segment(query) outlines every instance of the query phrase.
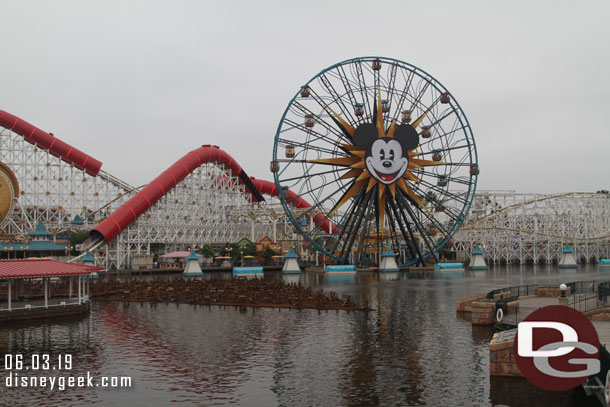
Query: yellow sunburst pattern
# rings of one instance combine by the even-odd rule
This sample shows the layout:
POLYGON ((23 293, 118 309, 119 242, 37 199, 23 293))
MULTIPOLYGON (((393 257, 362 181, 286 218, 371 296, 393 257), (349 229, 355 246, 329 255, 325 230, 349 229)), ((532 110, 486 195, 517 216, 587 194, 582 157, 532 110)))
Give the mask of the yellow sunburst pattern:
MULTIPOLYGON (((407 150, 408 158, 408 166, 404 174, 389 185, 379 182, 369 171, 366 166, 366 150, 355 145, 347 144, 342 144, 343 150, 350 156, 311 160, 307 162, 350 168, 340 179, 354 179, 351 185, 334 207, 328 216, 334 215, 336 211, 357 194, 364 189, 366 194, 376 188, 377 192, 378 213, 382 236, 385 214, 385 209, 388 191, 394 200, 396 196, 396 186, 414 202, 431 215, 425 204, 413 190, 406 181, 419 182, 418 177, 410 171, 430 166, 443 165, 449 164, 441 161, 426 160, 418 158, 423 153, 415 152, 415 148, 407 150)), ((396 129, 396 121, 392 122, 386 131, 384 124, 381 95, 379 92, 374 117, 378 138, 394 138, 396 129)), ((330 108, 336 122, 346 134, 353 138, 356 129, 330 108)), ((420 117, 411 124, 416 131, 428 113, 424 112, 420 117)))

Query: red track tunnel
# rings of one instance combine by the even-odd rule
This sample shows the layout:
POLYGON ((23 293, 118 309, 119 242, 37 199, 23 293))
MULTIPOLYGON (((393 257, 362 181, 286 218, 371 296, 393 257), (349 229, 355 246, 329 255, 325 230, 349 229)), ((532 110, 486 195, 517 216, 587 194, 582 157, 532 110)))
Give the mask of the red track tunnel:
POLYGON ((72 164, 78 168, 85 171, 92 176, 96 176, 101 168, 102 163, 83 152, 75 148, 60 140, 52 135, 13 115, 4 111, 0 110, 0 126, 7 128, 24 137, 26 141, 42 149, 47 150, 53 155, 70 164, 72 164))
MULTIPOLYGON (((222 164, 231 170, 232 174, 237 175, 239 182, 246 186, 247 190, 252 194, 254 201, 259 202, 265 200, 260 192, 274 196, 278 196, 274 183, 253 178, 249 178, 240 165, 227 153, 216 146, 205 145, 188 153, 151 182, 133 197, 96 226, 90 233, 94 236, 101 236, 107 243, 113 239, 193 171, 204 163, 210 162, 222 164)), ((288 202, 298 208, 311 208, 310 204, 288 189, 286 196, 288 202)), ((327 231, 329 226, 328 220, 323 221, 323 215, 316 215, 313 220, 318 224, 322 223, 327 231)))
MULTIPOLYGON (((101 222, 92 230, 92 234, 97 234, 102 236, 106 242, 110 242, 114 238, 194 170, 206 162, 213 162, 223 164, 231 170, 232 174, 237 176, 240 183, 246 186, 256 202, 263 201, 262 193, 274 196, 279 196, 274 183, 266 181, 249 178, 240 165, 227 153, 216 146, 205 145, 188 153, 160 175, 127 202, 101 222)), ((102 162, 67 144, 54 136, 7 112, 0 110, 0 126, 8 129, 24 137, 26 141, 77 167, 92 176, 97 176, 102 166, 102 162)), ((311 208, 310 204, 293 192, 288 190, 285 197, 288 203, 298 208, 311 208)), ((322 223, 327 231, 330 223, 324 220, 323 215, 315 215, 314 220, 318 225, 322 223)))
POLYGON ((247 175, 239 164, 227 153, 216 146, 205 145, 188 153, 157 177, 133 197, 96 226, 92 231, 92 235, 101 235, 106 242, 110 242, 121 232, 192 172, 203 164, 209 162, 223 164, 231 170, 232 174, 237 176, 240 183, 246 186, 256 202, 264 200, 259 191, 255 188, 247 175))
MULTIPOLYGON (((284 194, 284 198, 288 204, 300 209, 307 209, 313 207, 299 195, 288 189, 284 194)), ((252 176, 251 180, 255 187, 262 193, 274 196, 280 196, 274 183, 268 181, 256 179, 252 176)), ((313 217, 314 222, 319 226, 321 225, 323 230, 328 231, 331 224, 327 218, 326 220, 322 214, 318 214, 313 217)), ((332 224, 332 232, 336 234, 338 230, 336 225, 332 224)))

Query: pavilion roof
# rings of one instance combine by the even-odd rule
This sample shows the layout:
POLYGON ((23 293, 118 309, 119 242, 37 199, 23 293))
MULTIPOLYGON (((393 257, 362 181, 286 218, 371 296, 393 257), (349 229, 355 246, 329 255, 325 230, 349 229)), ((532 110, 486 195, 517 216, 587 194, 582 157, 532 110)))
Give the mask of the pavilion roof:
POLYGON ((39 221, 35 230, 27 234, 30 236, 40 236, 51 237, 52 235, 51 233, 47 231, 43 221, 39 221))
POLYGON ((84 275, 88 275, 93 271, 100 271, 104 268, 80 264, 62 262, 51 259, 23 259, 21 260, 0 260, 0 279, 17 278, 57 277, 63 276, 84 275))
POLYGON ((180 258, 178 259, 183 259, 188 256, 189 256, 190 252, 188 251, 175 251, 160 256, 158 257, 165 259, 172 258, 170 259, 175 259, 180 258))

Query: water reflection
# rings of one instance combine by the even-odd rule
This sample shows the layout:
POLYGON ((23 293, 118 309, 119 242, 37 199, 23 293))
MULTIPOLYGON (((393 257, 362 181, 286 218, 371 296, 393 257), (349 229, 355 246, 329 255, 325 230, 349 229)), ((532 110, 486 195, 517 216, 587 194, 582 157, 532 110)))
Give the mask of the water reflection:
POLYGON ((285 283, 290 284, 298 284, 301 280, 301 275, 300 273, 298 274, 282 274, 282 279, 285 283))
MULTIPOLYGON (((370 312, 263 309, 190 305, 134 303, 95 303, 89 316, 42 323, 31 322, 0 326, 0 348, 5 353, 69 353, 74 355, 74 370, 69 374, 124 375, 131 376, 135 386, 129 390, 72 389, 61 392, 38 389, 10 389, 0 386, 0 400, 4 406, 26 404, 76 406, 93 404, 163 406, 176 402, 188 405, 224 404, 274 406, 344 405, 348 406, 377 405, 537 405, 537 396, 525 390, 519 399, 509 398, 522 387, 490 381, 488 344, 494 330, 483 327, 473 327, 469 321, 456 317, 455 301, 503 286, 528 283, 557 284, 577 279, 607 279, 607 275, 593 267, 581 267, 568 275, 553 266, 493 266, 485 273, 466 271, 462 278, 436 280, 433 273, 398 273, 394 275, 360 272, 353 276, 331 276, 308 272, 292 276, 265 272, 266 279, 278 279, 333 291, 370 307, 370 312)), ((121 278, 170 279, 182 276, 131 276, 119 275, 100 278, 121 278)), ((230 278, 230 273, 205 273, 204 278, 230 278)))
POLYGON ((381 281, 395 281, 399 279, 399 272, 379 272, 378 274, 380 282, 381 281))
POLYGON ((491 399, 492 405, 516 406, 531 405, 533 400, 544 400, 544 405, 550 405, 560 407, 568 407, 577 406, 581 407, 592 406, 598 407, 601 404, 593 397, 587 397, 581 386, 574 390, 557 392, 555 391, 546 391, 536 387, 523 378, 515 377, 492 377, 490 381, 491 383, 491 399))

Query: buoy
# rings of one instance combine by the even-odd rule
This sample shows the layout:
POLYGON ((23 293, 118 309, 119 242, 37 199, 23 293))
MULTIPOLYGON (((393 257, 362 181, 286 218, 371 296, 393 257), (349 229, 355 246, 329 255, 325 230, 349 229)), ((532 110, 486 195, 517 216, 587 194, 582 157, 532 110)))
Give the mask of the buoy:
POLYGON ((496 320, 497 322, 501 322, 503 318, 504 314, 503 309, 499 307, 496 313, 496 320))

